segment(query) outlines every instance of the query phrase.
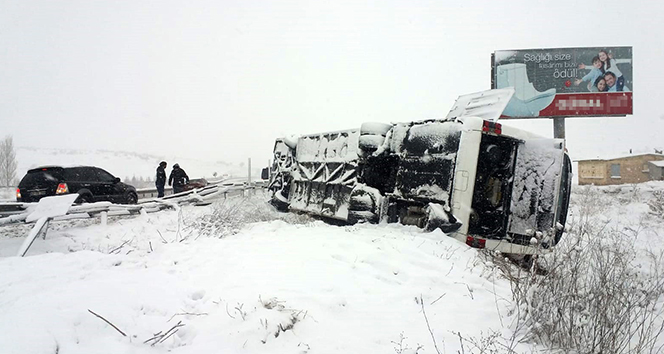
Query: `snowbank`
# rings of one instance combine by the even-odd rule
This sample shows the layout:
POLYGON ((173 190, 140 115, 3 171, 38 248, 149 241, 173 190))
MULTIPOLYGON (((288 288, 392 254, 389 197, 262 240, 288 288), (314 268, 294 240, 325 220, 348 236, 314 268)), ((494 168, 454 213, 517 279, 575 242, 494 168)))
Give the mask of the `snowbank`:
POLYGON ((459 349, 458 331, 466 338, 481 336, 493 331, 509 336, 507 312, 510 289, 507 281, 493 277, 493 271, 481 263, 477 252, 439 232, 425 233, 416 228, 393 225, 332 226, 318 221, 302 225, 292 225, 278 220, 254 224, 234 235, 221 238, 197 237, 195 230, 184 226, 189 221, 209 214, 213 207, 184 207, 181 213, 168 211, 131 218, 110 219, 107 228, 86 220, 62 222, 47 234, 46 240, 37 240, 24 259, 11 256, 22 240, 22 226, 13 226, 14 234, 0 238, 0 257, 0 347, 6 353, 69 353, 115 352, 150 353, 171 351, 177 353, 239 352, 258 353, 359 353, 392 352, 397 346, 414 350, 420 345, 434 353, 434 346, 425 315, 438 347, 454 353, 459 349), (155 337, 155 332, 168 333, 169 329, 176 334, 167 338, 155 337), (126 337, 92 312, 106 319, 124 333, 126 337))

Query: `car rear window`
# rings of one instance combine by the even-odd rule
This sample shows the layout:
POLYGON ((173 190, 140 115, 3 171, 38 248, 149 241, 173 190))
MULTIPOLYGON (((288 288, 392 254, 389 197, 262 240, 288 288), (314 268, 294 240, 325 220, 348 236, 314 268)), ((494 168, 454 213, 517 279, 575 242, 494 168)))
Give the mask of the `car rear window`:
POLYGON ((24 177, 19 184, 19 188, 28 188, 34 186, 39 186, 46 185, 58 182, 63 179, 62 176, 61 171, 57 170, 47 170, 45 171, 35 171, 27 173, 24 177))

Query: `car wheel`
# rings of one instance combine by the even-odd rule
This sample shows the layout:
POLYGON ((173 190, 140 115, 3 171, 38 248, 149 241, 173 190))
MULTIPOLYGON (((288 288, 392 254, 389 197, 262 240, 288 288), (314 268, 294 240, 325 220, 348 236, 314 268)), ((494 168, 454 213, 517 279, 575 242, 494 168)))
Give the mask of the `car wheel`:
POLYGON ((92 201, 92 196, 88 194, 82 194, 77 198, 76 202, 81 204, 86 203, 91 203, 92 201))
POLYGON ((137 204, 137 201, 138 199, 136 194, 132 192, 133 193, 129 193, 126 198, 126 204, 137 204))

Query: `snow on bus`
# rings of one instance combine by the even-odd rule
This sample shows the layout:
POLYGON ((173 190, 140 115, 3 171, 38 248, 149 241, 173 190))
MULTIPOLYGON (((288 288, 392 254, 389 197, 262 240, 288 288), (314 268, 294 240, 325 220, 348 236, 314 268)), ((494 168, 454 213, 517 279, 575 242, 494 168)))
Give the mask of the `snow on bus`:
POLYGON ((460 97, 446 118, 393 124, 365 123, 360 128, 277 139, 274 148, 274 160, 269 169, 271 203, 281 210, 304 212, 352 224, 360 222, 397 222, 430 230, 438 229, 472 247, 487 248, 505 253, 528 255, 555 245, 562 236, 567 215, 571 183, 571 163, 565 151, 564 140, 543 138, 516 128, 503 126, 496 121, 513 93, 511 89, 487 91, 460 97))

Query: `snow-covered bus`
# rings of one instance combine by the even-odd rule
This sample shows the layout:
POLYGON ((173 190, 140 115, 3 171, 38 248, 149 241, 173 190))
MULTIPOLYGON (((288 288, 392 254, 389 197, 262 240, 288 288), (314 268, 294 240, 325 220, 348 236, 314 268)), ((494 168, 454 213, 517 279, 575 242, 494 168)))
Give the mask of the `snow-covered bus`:
POLYGON ((519 129, 499 124, 497 120, 513 92, 510 88, 461 96, 447 118, 395 124, 365 123, 359 128, 275 140, 273 165, 269 168, 269 189, 272 193, 271 202, 281 210, 304 212, 353 224, 359 222, 398 222, 431 230, 439 228, 449 235, 473 247, 490 249, 512 254, 532 254, 555 245, 561 239, 567 215, 571 183, 571 164, 562 139, 544 138, 519 129))

